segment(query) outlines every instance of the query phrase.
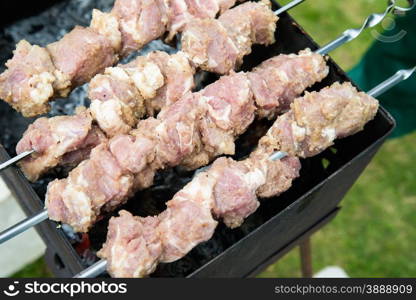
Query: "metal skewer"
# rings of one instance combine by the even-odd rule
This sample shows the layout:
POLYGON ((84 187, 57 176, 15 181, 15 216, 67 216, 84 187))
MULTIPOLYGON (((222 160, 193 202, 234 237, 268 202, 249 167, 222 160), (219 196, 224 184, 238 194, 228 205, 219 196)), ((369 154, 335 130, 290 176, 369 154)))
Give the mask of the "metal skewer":
POLYGON ((376 13, 369 15, 360 28, 352 29, 348 29, 343 32, 339 37, 326 45, 322 47, 315 52, 318 54, 324 55, 331 51, 348 42, 358 37, 365 29, 374 27, 382 22, 385 17, 390 13, 396 9, 402 9, 404 8, 397 7, 394 0, 392 0, 387 3, 389 4, 384 13, 376 13))
POLYGON ((1 164, 0 165, 0 172, 4 170, 14 164, 27 157, 36 151, 32 150, 29 150, 31 151, 26 151, 20 154, 5 162, 1 164))
POLYGON ((16 236, 30 228, 48 219, 48 212, 47 210, 43 210, 42 212, 35 215, 31 217, 26 219, 19 223, 6 230, 0 234, 0 244, 16 236))
MULTIPOLYGON (((14 229, 15 226, 11 227, 11 228, 0 233, 0 244, 1 244, 12 238, 18 234, 43 221, 48 219, 46 209, 35 216, 30 217, 24 221, 18 224, 19 226, 19 231, 14 229), (12 230, 19 233, 13 235, 8 232, 12 230), (25 224, 28 226, 26 227, 20 224, 25 224)), ((339 38, 333 41, 335 42, 330 43, 331 45, 330 50, 333 50, 342 45, 344 43, 337 42, 339 38)), ((327 50, 323 51, 321 50, 325 48, 329 49, 327 46, 325 46, 317 51, 317 53, 327 53, 327 50)), ((390 5, 387 10, 391 11, 395 7, 390 5)), ((356 33, 354 38, 358 36, 363 30, 362 28, 357 35, 356 33)), ((380 22, 383 20, 377 17, 377 21, 380 22)), ((288 4, 284 7, 294 7, 288 4)), ((368 23, 368 17, 365 24, 368 23)), ((387 15, 384 13, 383 18, 387 15)))
POLYGON ((412 68, 405 70, 401 70, 399 71, 394 75, 382 83, 372 89, 367 93, 371 95, 371 96, 376 97, 388 90, 390 87, 394 86, 402 81, 403 81, 409 78, 416 70, 416 66, 412 68))
MULTIPOLYGON (((378 85, 367 93, 369 95, 374 97, 379 95, 403 81, 409 78, 416 70, 416 65, 414 68, 406 70, 400 70, 394 75, 378 85)), ((74 276, 74 278, 92 278, 97 276, 101 274, 106 271, 107 261, 102 259, 97 262, 81 272, 74 276)), ((279 151, 272 154, 269 158, 270 160, 275 161, 283 158, 289 155, 285 152, 279 151)))
POLYGON ((358 37, 365 29, 374 27, 381 23, 384 19, 389 13, 401 13, 409 11, 416 7, 416 2, 413 0, 408 0, 409 4, 409 7, 401 7, 396 4, 396 0, 389 0, 388 5, 384 13, 374 14, 369 15, 365 21, 361 28, 353 29, 348 29, 342 33, 342 35, 333 41, 322 47, 315 52, 319 54, 324 55, 331 51, 348 42, 358 37))
POLYGON ((107 261, 102 259, 92 265, 86 269, 75 275, 73 278, 94 278, 106 271, 107 267, 107 261))
POLYGON ((289 10, 292 8, 293 8, 305 1, 306 0, 294 0, 283 6, 274 12, 276 16, 277 15, 281 15, 280 14, 289 10))

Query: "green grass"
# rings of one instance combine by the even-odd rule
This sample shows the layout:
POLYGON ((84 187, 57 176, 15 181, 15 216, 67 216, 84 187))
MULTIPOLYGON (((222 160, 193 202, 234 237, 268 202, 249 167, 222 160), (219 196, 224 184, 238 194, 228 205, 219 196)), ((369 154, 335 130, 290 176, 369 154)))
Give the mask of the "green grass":
MULTIPOLYGON (((335 220, 322 230, 313 236, 312 243, 314 268, 316 271, 328 265, 337 265, 343 267, 351 277, 393 277, 416 276, 416 252, 413 247, 416 236, 416 175, 414 169, 416 162, 416 149, 414 145, 416 133, 403 138, 387 142, 342 202, 343 208, 335 220)), ((384 11, 386 1, 372 0, 343 1, 339 0, 308 0, 290 13, 320 45, 330 41, 348 28, 360 26, 369 13, 384 11)), ((355 40, 330 54, 344 69, 349 69, 356 63, 372 42, 371 32, 367 32, 355 40)), ((298 251, 293 251, 277 263, 269 267, 260 277, 300 277, 299 258, 298 251)), ((14 275, 18 277, 40 277, 49 275, 41 259, 14 275)), ((280 2, 285 3, 290 2, 286 0, 280 2)))
POLYGON ((19 278, 39 278, 52 277, 52 275, 48 269, 45 263, 43 258, 39 258, 39 259, 23 268, 23 269, 13 275, 12 277, 19 278))

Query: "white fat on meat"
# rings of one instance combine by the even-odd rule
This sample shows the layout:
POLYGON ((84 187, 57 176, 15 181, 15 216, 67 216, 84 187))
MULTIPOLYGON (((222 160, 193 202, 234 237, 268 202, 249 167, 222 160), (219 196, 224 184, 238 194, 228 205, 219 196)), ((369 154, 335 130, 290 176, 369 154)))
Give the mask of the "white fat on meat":
POLYGON ((132 129, 130 125, 125 120, 123 116, 123 104, 119 101, 111 99, 104 102, 97 100, 92 100, 90 107, 91 112, 94 118, 97 122, 102 130, 103 130, 110 136, 114 136, 118 134, 128 133, 132 129))
POLYGON ((128 68, 127 71, 130 75, 141 94, 145 99, 150 99, 155 97, 158 89, 164 85, 164 77, 160 69, 157 64, 150 62, 146 62, 142 68, 128 68))
POLYGON ((91 221, 93 213, 92 202, 89 196, 83 191, 78 189, 71 183, 71 179, 69 179, 67 184, 65 188, 62 192, 62 198, 68 212, 67 213, 71 215, 77 219, 77 226, 83 227, 88 225, 91 221))
POLYGON ((324 138, 326 138, 330 141, 331 141, 335 140, 337 135, 336 132, 335 128, 327 128, 329 127, 322 129, 322 133, 321 133, 324 138))
POLYGON ((167 203, 167 210, 159 215, 160 223, 158 228, 161 237, 163 248, 163 253, 160 260, 162 262, 172 262, 182 257, 198 244, 211 238, 218 223, 212 218, 211 210, 213 203, 212 187, 215 182, 205 174, 202 173, 196 176, 193 181, 186 186, 167 203))
POLYGON ((120 33, 118 20, 112 13, 105 13, 100 11, 96 9, 93 9, 92 16, 92 20, 90 26, 92 28, 97 32, 102 35, 107 37, 111 42, 113 47, 117 52, 121 50, 122 40, 121 31, 120 33))

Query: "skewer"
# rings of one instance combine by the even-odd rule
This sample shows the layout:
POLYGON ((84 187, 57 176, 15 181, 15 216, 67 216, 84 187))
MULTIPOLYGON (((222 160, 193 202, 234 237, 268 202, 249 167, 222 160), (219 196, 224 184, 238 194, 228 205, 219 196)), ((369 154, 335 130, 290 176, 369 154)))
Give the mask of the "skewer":
MULTIPOLYGON (((30 217, 14 226, 0 233, 0 244, 4 243, 18 234, 48 219, 47 210, 48 209, 44 209, 43 211, 31 217, 30 217), (17 231, 16 226, 18 229, 17 231)), ((343 42, 338 42, 339 38, 330 43, 333 46, 329 47, 325 46, 317 50, 317 54, 318 53, 322 55, 327 54, 328 50, 333 50, 341 46, 342 44, 352 40, 362 33, 365 28, 371 27, 376 25, 375 21, 371 22, 371 26, 365 24, 369 24, 368 19, 376 19, 379 24, 387 14, 386 13, 381 15, 381 17, 377 14, 373 14, 368 17, 359 31, 354 37, 348 40, 343 40, 343 42), (376 15, 376 17, 372 16, 376 15)), ((390 4, 385 12, 393 10, 395 6, 390 4)))
MULTIPOLYGON (((391 77, 381 83, 367 93, 369 96, 375 97, 379 95, 403 81, 409 78, 416 70, 416 65, 414 68, 406 70, 401 70, 391 77)), ((105 272, 107 265, 107 260, 101 259, 94 264, 74 276, 73 278, 93 278, 105 272)), ((272 154, 269 158, 270 160, 275 161, 283 158, 289 155, 285 152, 278 151, 272 154)))
POLYGON ((29 150, 31 151, 26 151, 16 156, 1 164, 0 165, 0 172, 6 169, 12 165, 29 156, 36 151, 34 150, 29 150))
POLYGON ((403 13, 411 10, 416 7, 416 2, 413 0, 408 0, 409 4, 409 7, 403 7, 396 5, 396 0, 389 0, 388 5, 384 13, 372 14, 368 16, 361 28, 353 29, 348 29, 341 34, 338 38, 317 50, 316 53, 319 54, 324 55, 331 51, 348 42, 354 39, 360 35, 365 29, 374 27, 381 23, 388 14, 393 12, 403 13))
POLYGON ((107 267, 107 261, 103 259, 102 259, 92 265, 86 269, 75 275, 73 278, 94 278, 106 271, 107 267))
POLYGON ((46 209, 41 212, 37 214, 32 217, 28 218, 17 224, 5 231, 1 233, 0 243, 1 243, 10 239, 24 232, 28 229, 42 222, 47 219, 48 219, 48 212, 46 209))
POLYGON ((416 65, 414 68, 408 69, 399 70, 396 74, 391 77, 368 92, 368 94, 373 95, 371 96, 376 97, 380 95, 389 89, 402 81, 403 81, 409 78, 416 70, 416 65))
POLYGON ((293 8, 305 1, 306 0, 295 0, 290 2, 284 6, 283 6, 274 12, 276 16, 277 15, 281 15, 280 14, 289 10, 292 8, 293 8))
MULTIPOLYGON (((23 159, 27 157, 36 152, 35 150, 30 150, 32 151, 28 151, 24 152, 5 162, 0 165, 0 172, 13 165, 23 159)), ((277 16, 295 7, 305 1, 306 0, 294 0, 283 6, 274 12, 277 16)))
POLYGON ((339 37, 326 45, 322 47, 315 52, 318 54, 324 55, 331 51, 348 42, 358 37, 365 29, 373 27, 381 23, 384 18, 397 7, 394 0, 388 2, 389 4, 384 13, 376 13, 369 15, 360 28, 352 29, 348 29, 343 32, 339 37))

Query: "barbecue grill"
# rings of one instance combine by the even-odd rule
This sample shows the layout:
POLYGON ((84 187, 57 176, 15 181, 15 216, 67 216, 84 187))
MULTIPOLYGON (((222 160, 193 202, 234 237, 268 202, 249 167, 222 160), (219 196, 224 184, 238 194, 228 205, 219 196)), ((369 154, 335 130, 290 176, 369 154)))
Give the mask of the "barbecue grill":
MULTIPOLYGON (((262 201, 262 205, 240 228, 232 230, 220 225, 212 239, 198 246, 182 259, 173 263, 160 265, 152 277, 242 277, 253 276, 288 250, 297 241, 329 221, 337 212, 342 199, 393 129, 396 123, 384 109, 380 108, 376 118, 367 125, 364 131, 343 140, 337 140, 334 146, 317 156, 302 161, 301 177, 294 182, 290 190, 280 196, 262 201)), ((3 27, 0 33, 3 51, 0 55, 1 68, 10 56, 15 44, 24 37, 34 43, 45 44, 56 40, 77 24, 88 24, 92 7, 96 7, 105 10, 111 7, 113 0, 60 1, 52 7, 49 1, 40 1, 43 12, 3 27)), ((99 250, 106 237, 108 221, 111 215, 107 215, 95 225, 87 235, 76 234, 67 226, 58 226, 53 222, 44 222, 36 227, 47 246, 46 260, 54 276, 72 276, 96 261, 95 251, 99 250)), ((176 168, 159 173, 153 187, 138 193, 122 208, 140 216, 153 215, 163 211, 167 201, 192 178, 193 173, 176 168)), ((263 61, 281 53, 293 53, 308 47, 314 50, 319 47, 306 32, 287 14, 282 14, 276 32, 276 43, 268 47, 254 46, 252 54, 245 58, 242 70, 249 70, 263 61)), ((3 178, 27 214, 31 215, 42 210, 47 185, 52 179, 64 177, 62 169, 35 183, 30 183, 17 168, 11 168, 2 173, 3 178)), ((0 125, 2 129, 0 136, 0 160, 9 159, 8 154, 15 155, 15 146, 24 131, 32 120, 23 118, 5 103, 0 102, 0 125)), ((254 123, 251 127, 238 141, 236 158, 242 158, 250 153, 272 123, 262 120, 254 123)), ((81 87, 72 93, 69 100, 55 102, 49 116, 73 113, 76 106, 85 105, 85 89, 81 87)), ((330 73, 326 79, 309 90, 318 90, 336 81, 349 81, 348 77, 333 61, 329 60, 330 73)), ((174 48, 156 40, 138 54, 157 49, 172 52, 174 48)), ((218 79, 215 75, 203 73, 198 77, 198 88, 202 87, 218 79)), ((8 10, 8 15, 19 15, 8 10)))

